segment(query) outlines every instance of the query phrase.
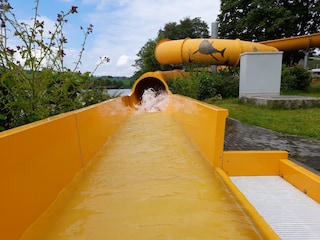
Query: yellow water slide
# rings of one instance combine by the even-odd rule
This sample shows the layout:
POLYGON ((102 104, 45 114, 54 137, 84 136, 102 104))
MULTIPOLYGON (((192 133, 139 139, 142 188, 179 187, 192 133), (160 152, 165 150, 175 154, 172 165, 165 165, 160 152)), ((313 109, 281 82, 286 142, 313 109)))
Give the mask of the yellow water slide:
POLYGON ((260 42, 262 44, 273 47, 277 48, 280 51, 290 51, 303 50, 307 50, 311 48, 318 47, 320 46, 320 33, 315 33, 313 34, 305 35, 288 38, 279 39, 271 40, 260 42))
MULTIPOLYGON (((183 71, 165 72, 156 71, 144 74, 135 82, 130 95, 116 98, 88 107, 59 115, 9 130, 0 133, 0 239, 12 240, 21 239, 41 240, 46 239, 72 240, 78 239, 269 239, 303 237, 316 239, 320 237, 320 219, 315 218, 320 215, 320 177, 290 161, 286 151, 224 151, 224 139, 227 110, 185 97, 171 93, 166 81, 169 76, 183 76, 183 71), (156 96, 162 94, 166 96, 166 107, 163 111, 145 112, 139 107, 144 99, 144 91, 153 88, 156 96), (301 217, 295 215, 310 213, 301 217), (299 208, 289 209, 291 205, 299 208), (256 205, 256 200, 263 200, 256 205), (289 200, 282 198, 288 196, 289 200)), ((156 56, 166 64, 177 64, 194 61, 238 65, 239 54, 244 51, 278 51, 274 47, 240 41, 196 40, 187 39, 179 41, 164 41, 156 47, 156 56)))
MULTIPOLYGON (((273 226, 255 207, 235 184, 235 180, 246 178, 266 177, 272 180, 288 182, 296 187, 296 191, 319 203, 320 177, 286 159, 289 155, 283 151, 224 151, 224 135, 227 110, 175 94, 171 94, 161 72, 153 72, 141 77, 135 84, 131 95, 117 98, 82 109, 63 114, 9 130, 0 133, 0 212, 0 239, 73 239, 165 239, 169 238, 180 239, 192 238, 197 239, 279 239, 281 235, 276 231, 277 225, 273 226), (162 112, 137 112, 135 105, 140 104, 142 88, 158 88, 167 95, 169 100, 166 110, 162 112)), ((288 203, 276 199, 277 210, 284 204, 288 209, 288 203)), ((280 211, 272 219, 284 218, 287 214, 280 211)), ((293 226, 297 229, 306 223, 301 220, 293 226)), ((266 192, 265 182, 265 178, 261 184, 263 192, 266 192)), ((257 196, 260 184, 253 187, 257 196)), ((274 196, 264 203, 274 202, 274 196)), ((275 223, 286 224, 284 219, 275 223)), ((312 223, 318 229, 319 225, 312 223)))
POLYGON ((199 63, 217 65, 238 66, 240 62, 240 54, 247 52, 265 52, 288 51, 293 51, 303 49, 307 50, 308 48, 320 47, 320 33, 313 34, 293 37, 260 42, 253 42, 243 41, 239 39, 232 40, 230 39, 192 39, 188 38, 181 40, 169 40, 167 39, 159 41, 155 49, 155 56, 159 63, 166 65, 167 64, 178 64, 199 63))
POLYGON ((155 56, 158 62, 165 65, 168 64, 199 63, 217 65, 237 66, 240 61, 240 54, 247 52, 274 52, 278 51, 276 48, 258 43, 243 41, 238 39, 234 40, 222 39, 191 39, 187 38, 182 40, 163 40, 158 43, 155 49, 155 56))

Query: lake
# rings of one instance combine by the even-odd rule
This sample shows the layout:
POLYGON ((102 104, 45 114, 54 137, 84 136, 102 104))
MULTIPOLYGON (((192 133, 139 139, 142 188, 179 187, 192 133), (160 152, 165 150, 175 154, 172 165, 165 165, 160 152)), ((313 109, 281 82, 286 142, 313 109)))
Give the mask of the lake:
POLYGON ((118 96, 118 95, 123 96, 130 95, 131 91, 131 89, 108 89, 108 92, 111 97, 115 95, 118 96))

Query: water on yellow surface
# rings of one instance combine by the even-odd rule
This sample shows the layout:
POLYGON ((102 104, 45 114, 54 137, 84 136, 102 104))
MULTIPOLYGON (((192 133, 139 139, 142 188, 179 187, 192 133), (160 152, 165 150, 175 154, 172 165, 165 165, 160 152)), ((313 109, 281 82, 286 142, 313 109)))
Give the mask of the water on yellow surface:
POLYGON ((260 239, 259 235, 214 171, 186 136, 180 127, 166 111, 156 113, 133 113, 118 133, 99 153, 84 171, 80 173, 70 187, 63 192, 49 211, 26 232, 23 239, 90 239, 94 240, 103 239, 260 239))

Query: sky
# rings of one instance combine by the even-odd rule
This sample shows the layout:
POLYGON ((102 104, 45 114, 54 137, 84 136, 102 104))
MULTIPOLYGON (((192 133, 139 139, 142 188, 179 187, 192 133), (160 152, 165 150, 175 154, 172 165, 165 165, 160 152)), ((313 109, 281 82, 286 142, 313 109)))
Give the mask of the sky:
MULTIPOLYGON (((132 76, 137 69, 132 66, 137 58, 137 54, 147 41, 156 38, 159 30, 163 28, 167 22, 178 22, 188 17, 193 18, 198 17, 209 25, 209 33, 211 30, 211 23, 215 21, 220 10, 220 0, 39 0, 39 6, 38 13, 44 21, 47 29, 53 28, 57 18, 57 14, 61 12, 68 12, 72 6, 77 6, 77 13, 69 16, 68 21, 65 25, 64 32, 68 42, 65 46, 65 65, 72 70, 80 52, 84 37, 80 27, 87 28, 91 23, 93 26, 93 32, 89 36, 86 44, 81 66, 78 68, 82 72, 92 72, 105 56, 111 59, 109 63, 103 62, 94 73, 95 76, 124 76, 128 77, 132 76)), ((17 19, 22 22, 29 22, 34 15, 35 0, 9 0, 17 19)), ((14 46, 14 41, 10 43, 14 46)))

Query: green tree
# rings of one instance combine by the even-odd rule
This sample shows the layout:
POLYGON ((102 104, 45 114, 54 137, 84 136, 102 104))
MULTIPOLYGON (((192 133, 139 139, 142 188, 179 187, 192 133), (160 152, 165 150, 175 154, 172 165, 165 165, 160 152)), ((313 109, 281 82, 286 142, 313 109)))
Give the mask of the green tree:
POLYGON ((182 20, 181 19, 179 24, 175 23, 177 22, 173 22, 167 23, 164 27, 164 29, 160 29, 158 32, 158 39, 163 39, 165 38, 173 40, 179 39, 183 39, 188 37, 191 38, 208 38, 209 36, 208 25, 198 17, 194 18, 195 19, 186 18, 182 20))
MULTIPOLYGON (((218 16, 218 20, 220 24, 219 31, 219 36, 222 38, 227 38, 234 39, 238 38, 249 41, 261 41, 301 35, 319 32, 320 28, 320 6, 318 1, 310 0, 300 1, 302 0, 255 0, 251 1, 247 0, 222 0, 220 8, 220 13, 218 16)), ((295 53, 285 53, 284 59, 288 63, 293 63, 298 61, 303 55, 295 53)))
POLYGON ((154 52, 155 47, 158 41, 162 39, 183 39, 188 37, 193 38, 205 38, 209 36, 208 25, 199 18, 189 19, 191 18, 185 18, 178 23, 174 22, 167 23, 163 29, 158 30, 158 36, 154 40, 150 39, 147 42, 140 50, 137 55, 139 57, 135 60, 135 64, 133 66, 137 68, 137 70, 134 77, 137 78, 146 72, 158 70, 170 70, 174 67, 168 66, 163 66, 158 63, 155 57, 154 52))
POLYGON ((259 0, 250 1, 246 0, 240 0, 236 1, 232 0, 221 1, 220 14, 217 16, 220 24, 219 31, 220 38, 241 38, 242 40, 255 41, 260 41, 269 40, 277 38, 288 37, 318 32, 320 29, 320 13, 319 15, 320 6, 317 1, 311 0, 302 1, 300 0, 259 0))
POLYGON ((157 42, 158 41, 149 39, 145 45, 141 48, 137 55, 139 59, 135 60, 134 68, 135 67, 140 70, 138 70, 138 74, 142 75, 143 73, 151 71, 159 70, 161 69, 160 65, 155 58, 154 54, 154 50, 157 42))

